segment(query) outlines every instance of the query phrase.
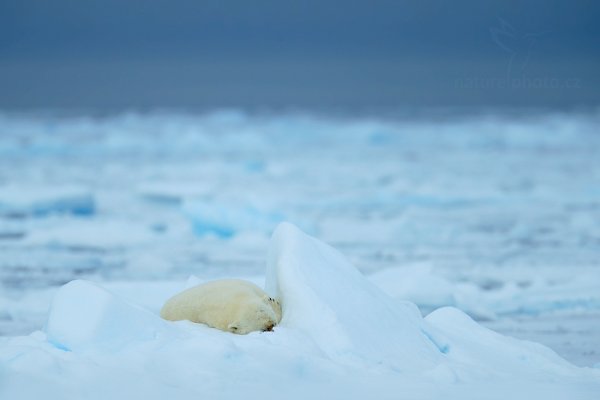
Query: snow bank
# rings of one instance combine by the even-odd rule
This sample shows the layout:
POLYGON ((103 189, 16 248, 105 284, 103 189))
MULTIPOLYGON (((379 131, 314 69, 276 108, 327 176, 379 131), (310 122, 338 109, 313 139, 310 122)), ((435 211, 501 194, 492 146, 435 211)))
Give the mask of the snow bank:
POLYGON ((54 187, 46 186, 32 186, 11 185, 7 186, 0 186, 0 216, 5 215, 11 215, 41 217, 51 214, 69 214, 86 216, 94 214, 95 210, 95 204, 93 195, 87 190, 79 187, 65 186, 58 186, 54 187))
POLYGON ((48 341, 57 347, 62 349, 75 351, 90 350, 105 350, 114 351, 123 347, 156 338, 160 333, 168 330, 168 325, 150 312, 120 300, 109 292, 87 281, 75 280, 63 286, 54 297, 45 330, 48 336, 48 341))

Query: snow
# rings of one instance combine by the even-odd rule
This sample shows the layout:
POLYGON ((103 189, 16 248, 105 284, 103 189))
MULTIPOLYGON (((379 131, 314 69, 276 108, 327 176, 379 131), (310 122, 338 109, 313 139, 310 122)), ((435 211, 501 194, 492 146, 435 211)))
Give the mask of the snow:
POLYGON ((386 292, 390 296, 415 302, 424 310, 431 310, 443 305, 454 306, 480 318, 491 319, 509 315, 538 315, 546 313, 576 313, 600 311, 600 277, 596 274, 583 274, 562 278, 559 282, 537 278, 526 282, 510 281, 501 282, 498 287, 486 290, 470 282, 455 282, 435 273, 430 265, 418 264, 379 271, 370 276, 370 280, 386 292))
POLYGON ((48 342, 62 350, 83 352, 87 348, 91 348, 96 351, 114 351, 133 344, 156 337, 160 332, 168 330, 167 324, 146 310, 121 301, 112 294, 104 289, 88 282, 79 280, 74 280, 65 285, 58 291, 53 300, 45 330, 48 342))
MULTIPOLYGON (((86 391, 86 397, 204 397, 234 397, 243 389, 269 398, 265 388, 276 380, 277 397, 301 397, 301 385, 306 396, 399 398, 401 393, 412 398, 508 398, 520 393, 531 398, 588 398, 597 385, 582 369, 563 368, 545 353, 490 336, 477 323, 512 337, 543 343, 577 366, 597 366, 600 360, 599 189, 600 114, 598 110, 520 114, 493 111, 458 115, 391 116, 327 116, 296 113, 254 114, 232 111, 201 114, 162 112, 127 113, 104 116, 0 113, 0 336, 0 398, 54 397, 86 391), (136 342, 117 351, 93 352, 99 336, 85 336, 78 351, 63 351, 48 342, 47 333, 38 331, 47 323, 51 301, 65 283, 75 280, 94 282, 76 297, 98 306, 88 318, 100 326, 113 324, 101 310, 119 308, 135 321, 140 307, 156 316, 164 300, 189 285, 217 278, 244 278, 261 285, 286 286, 295 315, 271 335, 226 339, 207 329, 180 324, 167 333, 147 320, 158 337, 136 341, 139 331, 130 326, 122 340, 136 342), (422 333, 387 321, 409 341, 431 343, 441 360, 428 370, 427 361, 400 364, 376 342, 364 343, 362 333, 385 343, 386 333, 366 326, 356 326, 354 315, 330 298, 319 278, 336 267, 345 279, 343 285, 330 289, 362 299, 352 303, 367 321, 366 304, 386 304, 385 316, 413 314, 422 333), (332 268, 324 268, 320 257, 310 258, 293 249, 321 247, 299 233, 280 236, 279 256, 297 267, 279 272, 279 279, 265 277, 265 253, 275 225, 285 219, 338 249, 348 261, 343 263, 326 250, 332 268), (521 356, 554 366, 533 376, 521 356), (248 374, 249 365, 281 371, 277 376, 248 374), (323 320, 305 310, 314 305, 335 318, 323 320), (445 306, 457 307, 476 322, 455 311, 439 310, 424 319, 419 318, 445 306), (227 375, 241 382, 236 389, 216 378, 227 375), (372 284, 351 273, 353 264, 372 284), (191 388, 194 379, 212 387, 191 388), (491 372, 484 364, 484 357, 494 361, 491 372), (310 324, 322 324, 322 330, 305 329, 310 324), (100 380, 116 382, 110 387, 100 387, 100 380), (44 382, 40 390, 26 381, 44 382), (329 343, 326 331, 340 340, 329 343)), ((419 344, 407 349, 394 341, 390 354, 426 352, 419 344)), ((68 317, 62 330, 71 338, 68 317)), ((271 271, 276 257, 266 259, 271 271)), ((121 344, 106 340, 107 348, 121 344)))
MULTIPOLYGON (((458 370, 460 375, 473 376, 484 379, 498 374, 524 377, 529 375, 533 379, 548 379, 549 375, 555 374, 577 375, 576 369, 550 349, 537 343, 519 340, 501 335, 479 325, 463 312, 453 307, 444 307, 434 311, 424 319, 436 329, 438 337, 435 339, 440 342, 448 361, 459 364, 458 370)), ((580 374, 585 376, 585 371, 580 374)))
POLYGON ((281 326, 304 331, 328 356, 360 363, 370 362, 398 370, 417 371, 432 367, 439 358, 438 350, 422 331, 424 330, 419 311, 413 304, 396 304, 358 272, 341 254, 328 246, 304 234, 291 224, 283 223, 274 232, 268 260, 266 290, 281 301, 283 313, 281 326))
POLYGON ((503 336, 481 326, 456 308, 440 308, 423 319, 414 305, 397 303, 365 278, 335 249, 303 233, 293 225, 284 222, 272 236, 267 263, 266 289, 281 296, 284 318, 273 332, 256 332, 246 335, 236 335, 186 321, 164 322, 156 314, 93 283, 79 280, 66 284, 55 295, 44 332, 35 332, 29 336, 0 339, 1 395, 5 398, 28 398, 39 395, 49 399, 100 398, 104 396, 123 398, 142 395, 150 400, 173 396, 180 398, 232 398, 236 397, 287 398, 326 397, 362 398, 367 395, 382 398, 500 398, 507 395, 524 399, 543 394, 548 398, 593 399, 600 388, 600 370, 575 367, 542 345, 503 336))

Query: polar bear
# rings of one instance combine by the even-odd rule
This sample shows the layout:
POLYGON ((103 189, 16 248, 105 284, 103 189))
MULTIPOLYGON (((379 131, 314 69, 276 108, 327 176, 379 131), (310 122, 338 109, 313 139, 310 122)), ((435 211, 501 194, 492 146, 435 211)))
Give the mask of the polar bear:
POLYGON ((223 279, 209 282, 192 287, 174 296, 167 301, 161 310, 160 314, 163 319, 174 321, 181 320, 187 320, 198 323, 202 323, 221 330, 239 334, 246 334, 253 331, 271 331, 281 320, 281 307, 278 301, 268 296, 262 289, 250 282, 237 279, 223 279))

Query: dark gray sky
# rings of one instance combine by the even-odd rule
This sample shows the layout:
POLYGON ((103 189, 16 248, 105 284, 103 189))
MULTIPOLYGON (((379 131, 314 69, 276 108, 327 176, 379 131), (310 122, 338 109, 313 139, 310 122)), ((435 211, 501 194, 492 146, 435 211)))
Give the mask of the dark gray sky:
POLYGON ((597 106, 600 102, 600 7, 596 1, 361 1, 237 1, 0 0, 0 109, 55 108, 113 110, 164 107, 196 109, 220 107, 337 109, 344 110, 407 107, 490 106, 519 107, 558 107, 597 106))

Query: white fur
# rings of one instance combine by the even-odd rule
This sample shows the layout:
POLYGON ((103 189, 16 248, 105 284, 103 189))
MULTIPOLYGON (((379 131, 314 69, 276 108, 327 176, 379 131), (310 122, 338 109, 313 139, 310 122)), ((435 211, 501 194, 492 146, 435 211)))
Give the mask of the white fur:
POLYGON ((281 321, 281 307, 278 301, 269 297, 262 289, 250 282, 236 279, 225 279, 210 282, 192 287, 176 295, 167 301, 160 312, 162 318, 173 321, 182 320, 187 320, 198 323, 202 323, 221 330, 239 334, 246 334, 253 331, 268 331, 281 321))

